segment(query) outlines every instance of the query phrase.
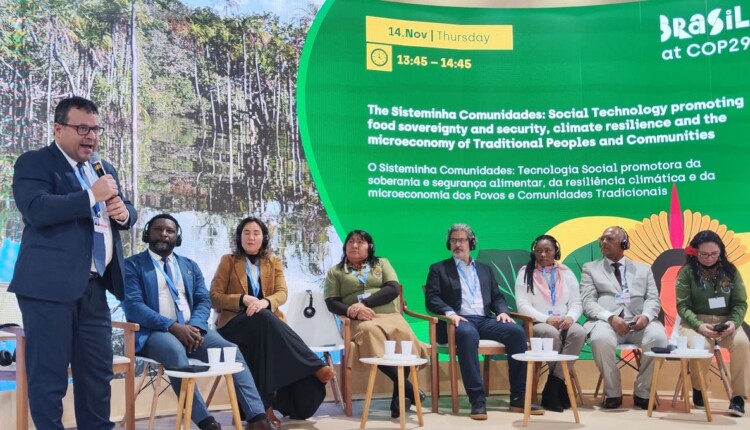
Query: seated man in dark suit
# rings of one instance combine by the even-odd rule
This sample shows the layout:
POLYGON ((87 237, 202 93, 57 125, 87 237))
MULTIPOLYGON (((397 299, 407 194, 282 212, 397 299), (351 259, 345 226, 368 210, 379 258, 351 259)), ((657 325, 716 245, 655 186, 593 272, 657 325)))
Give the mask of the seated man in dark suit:
MULTIPOLYGON (((447 246, 453 257, 434 264, 430 267, 426 285, 426 308, 435 314, 448 316, 456 327, 456 348, 464 386, 471 404, 470 418, 477 420, 487 420, 485 391, 481 377, 477 351, 480 339, 488 339, 503 343, 507 348, 510 389, 510 409, 514 412, 523 412, 525 395, 526 363, 514 360, 509 356, 527 351, 527 338, 523 329, 509 315, 510 311, 490 267, 472 259, 470 253, 476 246, 476 238, 470 227, 464 224, 454 224, 448 231, 447 246)), ((438 343, 447 343, 447 329, 445 323, 440 322, 437 328, 438 343)), ((531 405, 531 413, 537 415, 545 413, 539 405, 531 405)))
MULTIPOLYGON (((191 260, 173 253, 173 249, 181 244, 181 231, 177 220, 167 213, 154 216, 146 225, 142 238, 150 248, 125 260, 125 299, 122 306, 128 321, 140 324, 140 331, 136 333, 136 351, 161 363, 166 367, 187 366, 191 357, 207 362, 207 349, 236 346, 221 337, 215 330, 208 330, 207 323, 210 311, 210 300, 202 273, 197 264, 191 260)), ((248 420, 246 429, 275 429, 268 420, 261 400, 253 379, 241 354, 237 354, 236 361, 243 364, 244 370, 234 375, 234 379, 238 402, 248 420)), ((208 411, 200 394, 196 389, 193 400, 191 417, 202 430, 220 430, 221 426, 208 411)), ((172 378, 171 383, 175 393, 179 393, 181 378, 172 378)))

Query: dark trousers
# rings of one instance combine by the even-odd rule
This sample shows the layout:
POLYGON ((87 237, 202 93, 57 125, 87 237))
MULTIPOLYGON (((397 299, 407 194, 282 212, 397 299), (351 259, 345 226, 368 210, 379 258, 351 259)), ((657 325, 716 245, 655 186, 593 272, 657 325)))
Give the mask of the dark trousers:
POLYGON ((22 315, 26 338, 26 360, 30 414, 37 429, 62 430, 62 400, 68 389, 68 365, 71 367, 74 383, 74 403, 77 428, 83 429, 111 429, 115 426, 110 420, 110 405, 112 370, 112 346, 111 319, 104 286, 99 277, 88 282, 87 288, 79 299, 71 302, 53 302, 18 296, 18 302, 22 315))
POLYGON ((525 393, 526 363, 517 361, 510 358, 513 354, 526 352, 527 348, 527 340, 526 335, 522 327, 514 323, 506 323, 498 322, 494 317, 476 316, 464 316, 469 322, 461 322, 456 329, 456 341, 457 355, 465 390, 471 403, 480 400, 485 401, 485 393, 481 376, 479 361, 477 353, 480 339, 487 339, 503 343, 506 347, 509 373, 510 393, 511 400, 523 399, 525 393))

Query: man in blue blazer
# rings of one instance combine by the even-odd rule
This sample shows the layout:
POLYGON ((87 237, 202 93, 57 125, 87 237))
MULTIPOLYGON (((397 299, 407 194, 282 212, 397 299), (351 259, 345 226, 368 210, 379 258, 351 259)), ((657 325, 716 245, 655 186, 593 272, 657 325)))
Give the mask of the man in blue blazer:
MULTIPOLYGON (((479 339, 493 340, 505 344, 508 357, 510 392, 510 407, 512 412, 523 412, 525 396, 526 363, 514 360, 509 356, 527 351, 527 339, 524 331, 509 315, 510 311, 504 297, 500 291, 491 268, 471 258, 470 252, 476 248, 476 237, 470 227, 464 224, 455 224, 448 230, 447 247, 452 253, 452 258, 433 264, 430 268, 426 284, 426 308, 434 314, 447 316, 455 326, 456 348, 464 386, 471 405, 470 418, 477 420, 487 420, 485 391, 481 377, 478 356, 479 339)), ((438 343, 447 343, 447 328, 445 322, 440 322, 437 328, 438 343)), ((532 413, 538 415, 545 412, 537 405, 531 405, 532 413)))
POLYGON ((62 400, 67 390, 69 365, 74 379, 76 423, 80 429, 111 429, 115 425, 109 420, 112 370, 111 319, 105 289, 119 298, 123 298, 123 253, 119 232, 132 226, 138 217, 135 208, 123 197, 116 170, 106 161, 93 167, 89 159, 97 148, 103 129, 99 126, 97 105, 79 96, 60 100, 56 108, 54 120, 54 141, 48 146, 22 154, 15 163, 12 188, 15 200, 24 222, 22 241, 9 291, 16 294, 26 334, 26 361, 30 412, 37 429, 62 429, 62 400), (94 173, 94 167, 99 168, 101 177, 94 173))
MULTIPOLYGON (((141 325, 135 339, 136 352, 160 362, 166 367, 179 367, 188 365, 191 357, 207 362, 208 349, 237 346, 222 338, 217 331, 209 329, 207 323, 210 312, 210 299, 201 270, 194 261, 173 253, 173 249, 182 243, 181 229, 176 219, 168 214, 158 214, 148 221, 144 229, 142 240, 149 245, 148 249, 127 259, 125 263, 125 299, 122 304, 127 320, 141 325)), ((239 404, 248 420, 247 429, 274 429, 268 420, 259 394, 242 354, 236 354, 236 362, 243 364, 244 370, 233 375, 239 404)), ((209 412, 200 394, 196 389, 192 406, 191 418, 203 430, 220 430, 221 426, 209 412)), ((181 379, 173 378, 171 383, 175 393, 179 394, 181 379)))

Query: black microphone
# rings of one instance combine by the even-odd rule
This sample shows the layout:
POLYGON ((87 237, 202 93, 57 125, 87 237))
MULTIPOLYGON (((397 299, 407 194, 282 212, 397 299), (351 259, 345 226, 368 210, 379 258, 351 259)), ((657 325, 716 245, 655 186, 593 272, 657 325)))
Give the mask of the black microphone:
POLYGON ((99 157, 97 153, 93 152, 92 152, 90 156, 89 160, 98 177, 102 177, 102 176, 106 175, 103 164, 100 157, 99 157))

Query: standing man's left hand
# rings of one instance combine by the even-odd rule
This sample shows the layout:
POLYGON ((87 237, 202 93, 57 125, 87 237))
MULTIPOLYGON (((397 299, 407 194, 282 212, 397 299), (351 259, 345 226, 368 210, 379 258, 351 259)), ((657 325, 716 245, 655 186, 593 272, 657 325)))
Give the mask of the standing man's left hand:
POLYGON ((120 197, 121 196, 115 196, 106 201, 107 211, 110 217, 116 221, 122 223, 126 221, 128 216, 128 211, 126 206, 120 197))

